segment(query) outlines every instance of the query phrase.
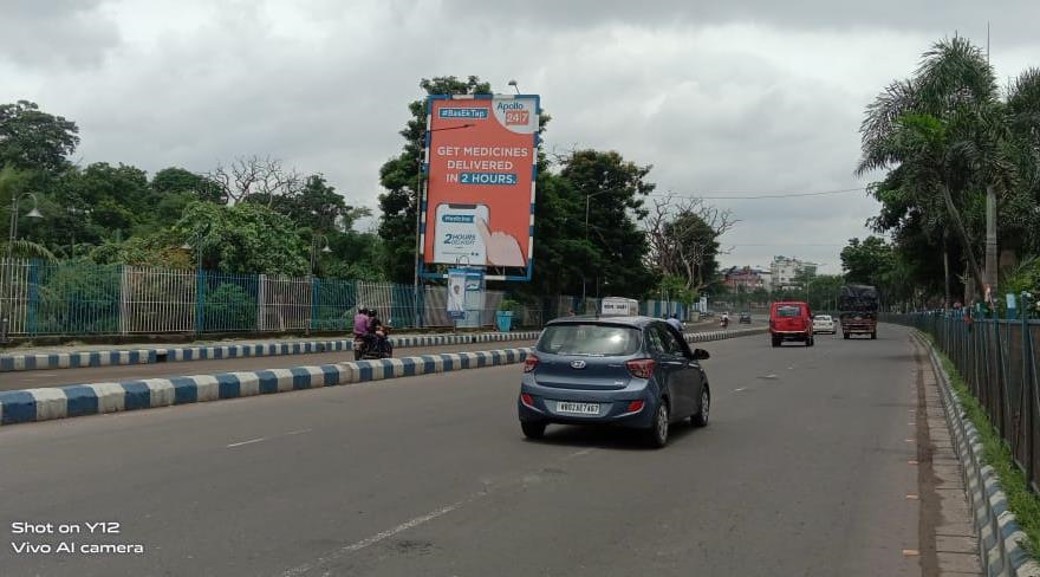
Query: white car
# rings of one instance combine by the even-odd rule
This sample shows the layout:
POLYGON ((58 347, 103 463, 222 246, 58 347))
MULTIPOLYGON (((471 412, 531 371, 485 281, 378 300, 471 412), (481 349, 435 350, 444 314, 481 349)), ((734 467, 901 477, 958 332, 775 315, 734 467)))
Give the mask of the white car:
POLYGON ((816 315, 813 319, 813 330, 814 334, 825 333, 832 334, 836 334, 836 327, 833 318, 829 315, 816 315))

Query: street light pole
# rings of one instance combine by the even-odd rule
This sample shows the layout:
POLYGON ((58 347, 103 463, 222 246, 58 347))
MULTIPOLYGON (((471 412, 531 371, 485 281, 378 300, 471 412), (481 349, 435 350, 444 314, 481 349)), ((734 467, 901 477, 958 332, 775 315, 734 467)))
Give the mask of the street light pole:
MULTIPOLYGON (((590 194, 586 194, 584 232, 585 242, 589 241, 588 240, 590 213, 590 204, 591 198, 605 193, 612 192, 611 190, 605 190, 603 191, 595 192, 590 194)), ((586 305, 586 288, 587 280, 585 275, 583 272, 582 283, 582 298, 581 300, 583 310, 586 305)))
POLYGON ((38 211, 38 200, 35 194, 27 192, 13 195, 12 200, 9 227, 9 238, 5 253, 4 268, 7 272, 6 293, 6 304, 2 294, 0 297, 0 344, 7 344, 9 340, 9 333, 11 322, 11 312, 14 308, 14 287, 13 246, 17 239, 17 230, 20 198, 27 197, 33 199, 33 207, 26 217, 36 219, 42 219, 43 215, 38 211))

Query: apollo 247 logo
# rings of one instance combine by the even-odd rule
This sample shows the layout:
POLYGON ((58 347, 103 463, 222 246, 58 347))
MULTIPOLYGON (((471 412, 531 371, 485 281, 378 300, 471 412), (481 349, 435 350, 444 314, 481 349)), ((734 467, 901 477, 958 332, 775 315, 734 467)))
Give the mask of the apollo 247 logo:
POLYGON ((530 111, 526 109, 523 103, 519 102, 498 102, 497 109, 505 114, 505 123, 507 126, 518 125, 525 125, 529 124, 530 118, 530 111))

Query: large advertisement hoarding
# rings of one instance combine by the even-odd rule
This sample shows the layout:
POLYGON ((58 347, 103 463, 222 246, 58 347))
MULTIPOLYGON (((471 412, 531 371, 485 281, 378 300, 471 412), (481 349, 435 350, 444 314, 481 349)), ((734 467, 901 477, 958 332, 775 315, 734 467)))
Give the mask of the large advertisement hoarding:
POLYGON ((533 250, 533 231, 539 99, 536 95, 468 95, 464 96, 434 96, 429 99, 426 147, 426 194, 421 231, 422 262, 426 265, 489 267, 510 271, 508 275, 488 275, 488 279, 529 280, 533 250))

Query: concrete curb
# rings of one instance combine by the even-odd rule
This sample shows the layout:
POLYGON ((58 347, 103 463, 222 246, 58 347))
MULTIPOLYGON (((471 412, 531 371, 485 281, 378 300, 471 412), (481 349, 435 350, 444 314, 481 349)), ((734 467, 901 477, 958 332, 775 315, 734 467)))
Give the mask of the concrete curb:
POLYGON ((928 348, 930 360, 939 380, 940 390, 947 422, 952 430, 955 449, 963 466, 967 496, 973 512, 973 523, 979 538, 980 556, 988 577, 1040 577, 1040 562, 1030 557, 1026 551, 1019 543, 1027 540, 1027 536, 1020 528, 1013 513, 1008 510, 1007 498, 993 469, 985 463, 983 446, 980 434, 968 417, 957 393, 953 388, 931 342, 915 331, 915 336, 928 348))
MULTIPOLYGON (((227 399, 436 373, 519 363, 532 351, 530 347, 472 352, 446 353, 409 357, 243 372, 83 384, 58 387, 0 392, 0 425, 7 425, 227 399)), ((743 329, 685 334, 687 342, 707 342, 762 333, 767 329, 743 329)))
MULTIPOLYGON (((332 340, 187 346, 149 349, 130 349, 37 354, 12 354, 0 355, 0 373, 7 372, 144 364, 272 356, 279 356, 347 351, 352 349, 352 339, 332 340)), ((520 331, 522 332, 439 335, 418 335, 390 336, 394 348, 411 348, 415 347, 533 340, 537 338, 541 331, 520 331)))
POLYGON ((523 361, 530 352, 529 347, 475 352, 447 353, 390 359, 349 362, 327 365, 218 374, 77 385, 50 388, 0 392, 0 424, 5 425, 211 401, 381 380, 386 379, 518 363, 523 361))

